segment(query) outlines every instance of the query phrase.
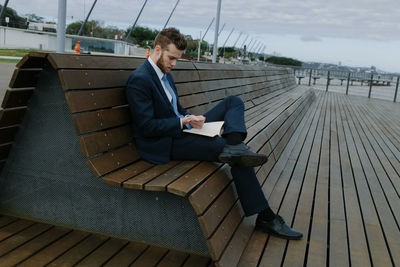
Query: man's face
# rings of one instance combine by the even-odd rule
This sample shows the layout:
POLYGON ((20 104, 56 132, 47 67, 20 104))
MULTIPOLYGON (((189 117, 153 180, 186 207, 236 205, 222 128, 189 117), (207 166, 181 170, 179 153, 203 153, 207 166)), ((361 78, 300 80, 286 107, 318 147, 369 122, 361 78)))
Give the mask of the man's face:
POLYGON ((175 45, 172 43, 167 46, 167 49, 163 50, 162 51, 160 47, 161 53, 160 51, 160 56, 156 64, 164 73, 167 73, 172 70, 172 68, 176 65, 176 61, 182 56, 183 52, 182 50, 177 49, 175 45))

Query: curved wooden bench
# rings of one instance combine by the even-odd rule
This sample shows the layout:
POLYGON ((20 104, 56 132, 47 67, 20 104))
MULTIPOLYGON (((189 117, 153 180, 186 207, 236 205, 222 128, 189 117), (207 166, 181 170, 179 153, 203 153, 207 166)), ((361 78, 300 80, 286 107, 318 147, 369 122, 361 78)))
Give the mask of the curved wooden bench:
MULTIPOLYGON (((31 53, 23 58, 17 67, 4 100, 0 117, 0 141, 5 152, 1 154, 4 166, 1 176, 0 210, 5 213, 34 218, 83 229, 112 235, 211 257, 220 266, 235 266, 254 228, 255 216, 245 218, 230 177, 229 166, 214 162, 176 161, 161 165, 151 164, 141 159, 136 151, 130 128, 130 118, 124 91, 126 81, 132 71, 143 63, 144 59, 123 57, 59 54, 31 53), (35 181, 33 187, 42 197, 26 189, 20 198, 16 186, 28 186, 31 178, 35 181), (69 203, 64 206, 58 196, 51 195, 59 193, 69 203), (32 193, 32 203, 20 204, 32 193), (104 185, 86 177, 99 177, 104 185), (35 125, 44 117, 50 118, 41 125, 35 125), (55 141, 45 139, 55 135, 60 137, 55 141), (27 167, 22 164, 23 159, 30 162, 27 167), (31 148, 36 154, 27 156, 31 148), (75 219, 65 218, 69 216, 82 216, 75 219), (87 167, 80 165, 85 160, 87 167), (71 133, 73 127, 76 134, 71 133)), ((269 161, 264 165, 256 169, 259 182, 264 185, 266 177, 274 166, 314 97, 313 91, 296 86, 295 78, 291 70, 280 68, 196 63, 180 61, 172 73, 175 80, 182 105, 194 114, 200 114, 210 109, 226 96, 237 95, 245 102, 245 116, 248 132, 246 142, 252 149, 269 155, 269 161)))

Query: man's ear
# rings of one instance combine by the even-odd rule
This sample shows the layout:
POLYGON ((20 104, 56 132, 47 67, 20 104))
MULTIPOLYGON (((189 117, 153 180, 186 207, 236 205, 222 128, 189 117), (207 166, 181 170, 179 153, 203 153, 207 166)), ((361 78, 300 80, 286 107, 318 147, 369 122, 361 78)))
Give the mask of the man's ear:
POLYGON ((154 51, 158 53, 162 52, 160 51, 162 50, 160 45, 156 45, 154 48, 154 51))

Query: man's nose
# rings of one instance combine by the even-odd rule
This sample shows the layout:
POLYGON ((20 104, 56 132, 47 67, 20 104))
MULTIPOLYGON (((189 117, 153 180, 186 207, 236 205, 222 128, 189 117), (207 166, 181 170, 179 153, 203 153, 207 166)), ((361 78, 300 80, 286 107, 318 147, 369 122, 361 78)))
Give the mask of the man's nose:
POLYGON ((174 66, 176 65, 176 60, 172 60, 174 61, 171 61, 171 65, 174 66))

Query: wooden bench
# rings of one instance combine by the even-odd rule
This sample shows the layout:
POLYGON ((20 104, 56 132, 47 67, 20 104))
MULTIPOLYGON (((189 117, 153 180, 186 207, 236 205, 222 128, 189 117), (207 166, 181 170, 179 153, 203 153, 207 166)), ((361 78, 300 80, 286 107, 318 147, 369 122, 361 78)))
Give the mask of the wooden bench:
MULTIPOLYGON (((52 223, 110 235, 210 257, 219 266, 235 266, 239 259, 254 228, 255 216, 244 217, 227 165, 211 162, 175 161, 162 165, 154 165, 140 159, 131 136, 129 112, 124 92, 125 83, 131 72, 143 63, 144 59, 125 57, 36 53, 30 53, 18 63, 2 106, 0 117, 0 141, 3 150, 2 157, 4 167, 1 174, 0 212, 47 221, 52 223)), ((269 155, 268 163, 255 169, 261 185, 274 166, 314 97, 314 91, 305 87, 296 87, 295 78, 291 70, 283 68, 196 63, 180 61, 172 73, 177 86, 181 104, 193 114, 203 114, 226 96, 237 95, 245 102, 245 117, 249 133, 245 142, 254 150, 269 155)))

